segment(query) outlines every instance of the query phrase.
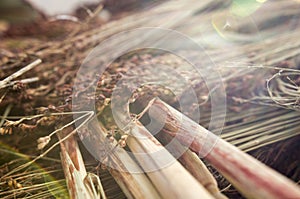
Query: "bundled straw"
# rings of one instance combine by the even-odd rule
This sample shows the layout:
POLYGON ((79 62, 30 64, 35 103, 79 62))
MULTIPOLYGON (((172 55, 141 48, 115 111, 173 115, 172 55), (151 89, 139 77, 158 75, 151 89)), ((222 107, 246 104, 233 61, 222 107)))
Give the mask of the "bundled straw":
MULTIPOLYGON (((198 102, 194 104, 188 100, 183 101, 190 109, 182 110, 183 114, 195 114, 198 107, 201 113, 200 123, 207 128, 211 117, 211 94, 203 78, 199 78, 193 71, 189 63, 167 52, 146 50, 137 51, 117 58, 99 78, 96 73, 75 77, 76 72, 84 59, 94 47, 117 33, 143 27, 157 27, 171 29, 185 34, 204 49, 200 52, 194 49, 183 49, 180 53, 188 56, 190 60, 206 68, 213 68, 217 72, 210 75, 212 84, 219 86, 219 73, 226 90, 227 111, 224 129, 214 129, 218 131, 223 130, 221 137, 244 151, 257 151, 268 145, 281 143, 299 136, 299 81, 300 30, 298 21, 300 6, 296 1, 274 0, 261 5, 256 14, 240 17, 233 16, 231 12, 234 8, 230 1, 199 1, 187 0, 164 2, 146 11, 131 14, 98 27, 84 26, 62 40, 32 43, 23 51, 5 50, 1 51, 0 63, 1 67, 0 99, 3 116, 1 120, 0 134, 13 134, 31 132, 30 136, 35 135, 46 139, 40 139, 40 149, 50 146, 46 151, 45 155, 56 146, 61 146, 64 170, 68 180, 69 190, 77 197, 76 189, 80 187, 93 194, 100 192, 103 197, 107 194, 103 180, 89 175, 84 168, 84 163, 80 160, 80 170, 76 162, 76 157, 80 159, 81 155, 73 136, 78 129, 82 142, 94 143, 89 146, 96 152, 98 160, 108 162, 119 169, 108 168, 110 173, 128 198, 163 198, 170 194, 174 197, 183 196, 215 198, 223 198, 214 180, 200 161, 192 152, 187 151, 179 160, 185 167, 175 161, 174 166, 152 173, 142 173, 147 166, 142 159, 130 157, 122 146, 126 145, 125 141, 112 139, 109 130, 114 129, 122 134, 124 129, 118 129, 111 114, 110 102, 114 91, 130 89, 133 85, 117 84, 130 79, 134 83, 139 83, 139 78, 144 76, 146 81, 151 71, 143 70, 138 66, 148 64, 157 65, 161 64, 169 66, 168 70, 153 68, 157 80, 165 80, 164 85, 172 85, 173 90, 151 84, 142 86, 134 94, 129 102, 134 112, 139 113, 153 97, 158 96, 174 107, 178 108, 178 98, 183 99, 188 90, 175 71, 180 71, 183 79, 188 79, 195 92, 198 102), (99 124, 92 112, 89 116, 92 120, 82 125, 82 129, 71 128, 54 144, 48 138, 60 131, 53 130, 54 124, 67 122, 68 114, 78 114, 77 109, 81 110, 95 101, 97 115, 103 124, 99 124), (123 172, 129 164, 141 173, 135 174, 123 172), (180 179, 172 181, 172 172, 181 171, 180 179), (74 144, 77 156, 73 158, 68 146, 74 144), (70 101, 75 98, 82 99, 83 103, 73 104, 73 110, 70 101), (72 90, 74 83, 81 85, 82 90, 72 90), (27 115, 22 118, 11 116, 17 114, 27 115), (97 181, 99 186, 94 186, 92 181, 97 181), (201 169, 205 177, 196 170, 201 169), (36 115, 28 116, 36 113, 34 107, 38 110, 36 115), (67 167, 78 169, 70 171, 67 167), (93 130, 84 132, 84 128, 93 130), (77 184, 72 175, 76 175, 77 184), (193 188, 193 192, 189 192, 189 187, 193 188), (39 134, 46 131, 48 135, 39 134), (94 89, 97 93, 89 93, 94 89), (170 181, 164 180, 162 176, 170 181)), ((217 139, 219 144, 206 157, 228 180, 248 198, 284 198, 299 197, 299 189, 288 180, 267 168, 222 140, 217 139)), ((17 167, 23 169, 1 169, 1 197, 12 198, 30 193, 29 198, 49 197, 58 193, 65 194, 64 186, 58 188, 48 187, 64 181, 58 173, 54 175, 61 180, 38 184, 19 187, 18 182, 32 182, 31 175, 23 171, 36 160, 45 158, 43 152, 41 156, 32 156, 34 152, 25 150, 34 160, 17 167)), ((162 145, 153 145, 171 138, 155 138, 139 123, 133 131, 137 134, 142 132, 152 139, 144 142, 129 136, 127 143, 130 151, 149 153, 158 147, 171 157, 171 153, 164 149, 162 145)), ((128 33, 125 38, 118 38, 109 45, 125 50, 140 44, 166 44, 166 37, 158 37, 149 30, 148 34, 137 35, 128 33)), ((162 112, 168 111, 173 119, 183 115, 159 100, 155 101, 162 112)), ((103 58, 99 63, 104 63, 116 56, 116 51, 103 49, 99 52, 103 58)), ((181 126, 193 124, 198 132, 211 133, 184 117, 187 122, 177 121, 181 126)), ((190 148, 198 153, 202 143, 195 141, 190 148)), ((186 46, 173 38, 168 44, 183 47, 186 46)), ((300 173, 297 165, 292 179, 299 181, 300 173)), ((174 126, 169 126, 164 132, 174 135, 174 126)), ((215 110, 220 117, 225 116, 223 110, 215 110)), ((29 141, 28 148, 35 149, 35 143, 29 141)), ((41 175, 46 172, 37 170, 36 175, 41 175)), ((8 154, 7 150, 1 149, 1 153, 8 154)), ((298 160, 289 164, 299 165, 298 160)), ((19 139, 8 139, 8 143, 19 139)), ((63 127, 73 126, 72 122, 63 127)), ((186 140, 186 134, 181 138, 186 140)), ((124 195, 116 194, 119 198, 124 195)))
POLYGON ((284 177, 260 163, 250 156, 242 152, 233 146, 216 137, 214 134, 208 131, 163 102, 157 99, 152 102, 154 119, 158 120, 164 124, 164 132, 175 137, 182 143, 186 145, 190 144, 190 149, 209 160, 213 166, 217 169, 238 189, 246 196, 250 198, 296 198, 300 197, 300 189, 294 184, 286 178, 284 177), (156 117, 159 115, 166 115, 166 121, 161 121, 161 117, 156 117), (285 189, 281 189, 284 185, 285 189))

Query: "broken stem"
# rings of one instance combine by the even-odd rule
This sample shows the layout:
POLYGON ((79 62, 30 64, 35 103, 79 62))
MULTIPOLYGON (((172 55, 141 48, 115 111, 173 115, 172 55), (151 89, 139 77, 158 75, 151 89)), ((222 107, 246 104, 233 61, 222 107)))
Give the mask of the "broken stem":
POLYGON ((32 69, 36 66, 40 64, 43 61, 40 59, 38 59, 28 65, 24 67, 18 71, 9 76, 4 79, 5 80, 0 81, 0 89, 7 87, 7 85, 10 85, 11 81, 16 78, 22 75, 32 69))

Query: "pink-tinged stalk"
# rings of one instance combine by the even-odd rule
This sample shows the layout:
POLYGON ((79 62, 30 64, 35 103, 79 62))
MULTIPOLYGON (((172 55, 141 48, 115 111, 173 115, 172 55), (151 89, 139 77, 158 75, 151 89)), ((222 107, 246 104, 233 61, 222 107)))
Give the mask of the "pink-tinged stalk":
POLYGON ((187 146, 201 157, 203 157, 207 160, 225 177, 245 196, 248 198, 255 198, 260 199, 264 198, 269 199, 295 199, 300 198, 300 188, 290 180, 284 176, 278 173, 251 156, 243 152, 236 147, 228 143, 209 131, 193 121, 159 99, 156 99, 151 102, 152 104, 152 115, 160 115, 160 117, 152 118, 164 123, 163 131, 179 140, 183 145, 187 146))

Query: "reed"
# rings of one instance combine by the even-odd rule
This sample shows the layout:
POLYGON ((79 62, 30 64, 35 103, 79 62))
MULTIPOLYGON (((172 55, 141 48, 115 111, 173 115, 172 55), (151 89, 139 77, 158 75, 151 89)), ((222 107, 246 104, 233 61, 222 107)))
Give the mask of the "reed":
POLYGON ((195 152, 200 156, 203 156, 237 188, 246 196, 250 198, 296 198, 300 196, 300 189, 296 185, 286 178, 253 158, 232 145, 224 141, 183 115, 179 112, 158 99, 154 99, 152 103, 153 109, 153 115, 155 119, 163 123, 164 127, 163 131, 179 140, 184 145, 190 144, 189 148, 195 152), (166 115, 166 121, 161 120, 162 117, 156 117, 159 115, 166 115), (285 185, 285 190, 280 188, 285 185))

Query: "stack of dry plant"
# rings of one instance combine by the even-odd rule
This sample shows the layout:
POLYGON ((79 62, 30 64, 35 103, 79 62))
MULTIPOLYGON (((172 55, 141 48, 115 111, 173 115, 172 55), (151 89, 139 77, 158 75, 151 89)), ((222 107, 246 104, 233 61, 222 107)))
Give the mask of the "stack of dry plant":
MULTIPOLYGON (((300 27, 298 23, 300 4, 295 1, 274 0, 266 2, 255 12, 246 16, 233 17, 232 12, 234 8, 231 1, 197 1, 187 0, 164 2, 150 9, 135 13, 97 27, 91 25, 94 19, 89 19, 86 24, 63 38, 45 42, 32 38, 28 41, 24 41, 22 50, 12 49, 8 40, 0 55, 1 75, 0 90, 1 127, 0 168, 0 198, 22 198, 151 198, 242 198, 232 185, 246 197, 253 198, 273 197, 278 198, 299 196, 299 188, 291 180, 299 184, 300 174, 300 160, 297 154, 300 128, 299 111, 300 100, 299 39, 300 27), (173 156, 177 149, 181 152, 187 138, 184 134, 178 142, 170 137, 175 135, 174 131, 178 126, 167 123, 161 133, 154 137, 146 128, 149 117, 146 113, 142 112, 153 98, 158 97, 169 105, 156 100, 154 104, 161 108, 160 113, 168 113, 171 121, 179 122, 177 116, 183 116, 168 105, 180 110, 178 101, 185 96, 187 89, 174 72, 180 71, 182 76, 191 82, 197 98, 197 105, 188 100, 182 102, 190 109, 180 111, 188 115, 196 114, 199 109, 201 116, 195 132, 213 135, 203 130, 201 125, 209 129, 212 109, 211 100, 211 91, 206 87, 204 79, 196 77, 188 63, 169 52, 145 49, 128 53, 115 60, 99 77, 95 74, 84 74, 84 76, 75 76, 84 59, 92 49, 108 38, 118 33, 141 27, 157 27, 171 29, 185 34, 202 46, 205 53, 186 48, 174 38, 171 43, 175 46, 183 46, 181 53, 205 67, 212 67, 221 75, 226 94, 227 105, 226 116, 224 110, 214 110, 217 115, 225 117, 224 129, 214 125, 211 130, 222 133, 220 142, 207 157, 204 164, 194 153, 199 151, 203 143, 195 141, 177 161, 173 156), (151 83, 141 86, 130 98, 130 109, 132 117, 126 128, 119 128, 111 113, 111 102, 113 92, 118 89, 122 91, 130 90, 133 86, 125 83, 129 80, 134 84, 139 84, 140 77, 146 77, 142 80, 150 83, 153 79, 147 79, 152 73, 157 74, 157 80, 164 80, 163 85, 172 85, 173 90, 151 83), (162 162, 150 154, 159 150, 171 165, 151 172, 144 172, 156 167, 162 162), (241 152, 232 145, 264 162, 287 177, 278 174, 241 152), (86 146, 89 151, 94 151, 101 164, 97 168, 97 162, 87 153, 86 146), (154 65, 166 65, 169 69, 142 67, 150 63, 154 65), (175 143, 175 149, 164 148, 171 138, 175 143), (128 150, 135 154, 149 154, 146 158, 138 155, 134 157, 127 154, 128 150), (95 103, 96 113, 86 108, 95 103), (81 90, 73 89, 74 83, 82 85, 81 90), (146 140, 134 138, 146 135, 146 140), (129 169, 134 169, 135 173, 124 172, 129 169), (98 82, 90 82, 95 78, 98 82), (81 142, 90 144, 84 146, 81 142), (236 175, 231 169, 236 169, 236 175), (254 172, 258 168, 262 170, 254 172)), ((144 43, 164 43, 165 39, 151 33, 138 36, 129 32, 125 38, 118 38, 111 44, 112 48, 129 49, 144 43)), ((98 63, 103 63, 115 56, 115 52, 104 49, 100 52, 103 59, 98 63)), ((219 85, 218 73, 211 75, 212 84, 219 85)), ((124 118, 123 113, 118 112, 119 117, 124 118)), ((94 12, 100 12, 101 5, 94 12)), ((184 126, 190 131, 190 127, 184 126)))

